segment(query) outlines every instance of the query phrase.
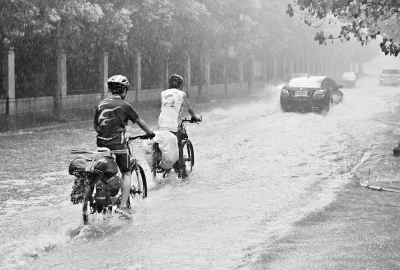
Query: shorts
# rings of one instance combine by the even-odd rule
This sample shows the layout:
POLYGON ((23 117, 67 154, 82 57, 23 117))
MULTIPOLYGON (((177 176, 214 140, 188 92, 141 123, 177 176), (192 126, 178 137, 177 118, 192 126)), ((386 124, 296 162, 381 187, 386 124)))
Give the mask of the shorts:
MULTIPOLYGON (((131 168, 130 159, 128 155, 129 154, 116 154, 116 162, 122 174, 123 173, 130 172, 130 166, 131 168)), ((100 145, 98 144, 99 147, 106 147, 110 149, 111 150, 124 150, 128 148, 123 144, 111 145, 100 145)))

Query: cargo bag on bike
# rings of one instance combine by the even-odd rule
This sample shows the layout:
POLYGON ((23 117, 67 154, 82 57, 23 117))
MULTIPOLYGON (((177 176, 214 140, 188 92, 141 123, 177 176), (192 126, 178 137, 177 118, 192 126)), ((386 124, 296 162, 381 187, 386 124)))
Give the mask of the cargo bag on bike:
POLYGON ((99 172, 103 173, 105 177, 109 178, 115 175, 119 172, 118 166, 115 160, 111 157, 106 156, 102 156, 96 160, 93 166, 93 170, 99 172))
POLYGON ((77 157, 70 162, 69 169, 69 173, 70 175, 79 176, 86 170, 86 166, 87 166, 90 160, 87 159, 83 157, 77 157))
POLYGON ((116 174, 119 172, 118 166, 114 159, 110 157, 104 156, 95 161, 95 162, 93 166, 93 170, 97 173, 100 178, 101 182, 105 185, 106 190, 108 191, 111 197, 112 197, 116 196, 121 186, 121 177, 116 174))
POLYGON ((103 183, 100 183, 96 185, 96 190, 95 197, 97 212, 101 213, 100 212, 104 209, 104 207, 110 206, 112 204, 111 199, 111 195, 109 191, 107 186, 103 183))
POLYGON ((78 204, 82 202, 83 202, 84 197, 85 193, 85 183, 87 176, 85 173, 87 167, 90 161, 90 160, 87 159, 83 157, 77 157, 70 162, 69 169, 69 173, 70 175, 74 175, 76 177, 74 181, 74 183, 72 187, 72 191, 70 195, 71 199, 72 204, 78 204))
POLYGON ((145 158, 150 168, 152 168, 153 160, 153 143, 159 143, 159 148, 162 154, 162 157, 160 165, 163 169, 168 169, 172 168, 173 164, 179 159, 179 151, 177 138, 174 134, 169 131, 165 130, 154 131, 155 137, 150 140, 144 140, 143 143, 145 158))

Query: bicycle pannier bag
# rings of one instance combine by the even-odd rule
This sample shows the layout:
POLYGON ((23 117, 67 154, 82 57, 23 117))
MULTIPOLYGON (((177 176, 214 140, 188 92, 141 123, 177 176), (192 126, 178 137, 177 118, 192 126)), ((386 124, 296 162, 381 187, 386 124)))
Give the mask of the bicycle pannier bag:
POLYGON ((105 187, 100 185, 97 185, 96 189, 95 198, 97 207, 97 211, 100 212, 104 206, 105 207, 111 205, 111 201, 110 196, 105 187))
POLYGON ((104 156, 104 157, 99 158, 95 163, 93 167, 93 169, 99 171, 103 173, 106 178, 109 178, 115 175, 119 172, 118 166, 114 159, 113 158, 104 156))
POLYGON ((69 174, 72 175, 78 176, 77 174, 81 173, 81 172, 85 171, 87 165, 89 161, 89 160, 83 157, 77 157, 70 162, 69 169, 69 174))
POLYGON ((119 175, 115 175, 111 177, 106 179, 102 179, 102 182, 106 184, 106 188, 109 192, 110 196, 113 197, 117 195, 121 186, 121 177, 117 176, 119 175))

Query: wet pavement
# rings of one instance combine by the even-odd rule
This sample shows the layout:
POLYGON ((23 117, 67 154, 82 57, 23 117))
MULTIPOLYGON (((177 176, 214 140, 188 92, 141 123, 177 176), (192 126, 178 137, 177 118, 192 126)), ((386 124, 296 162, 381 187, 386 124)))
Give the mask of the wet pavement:
MULTIPOLYGON (((283 113, 279 108, 279 96, 276 88, 269 86, 250 99, 212 104, 194 104, 205 120, 199 125, 190 125, 187 129, 195 147, 196 164, 187 181, 179 181, 174 173, 159 186, 150 182, 149 196, 130 221, 113 218, 108 223, 82 227, 80 208, 68 201, 73 179, 67 173, 70 148, 94 148, 94 135, 90 121, 40 129, 1 133, 0 163, 2 167, 0 185, 1 204, 0 237, 0 267, 7 269, 394 269, 398 268, 398 242, 397 223, 399 215, 397 204, 400 194, 374 191, 361 187, 360 182, 395 188, 400 187, 398 176, 400 159, 391 155, 392 148, 398 142, 400 101, 400 88, 378 89, 376 77, 362 79, 358 88, 343 90, 345 97, 343 103, 333 108, 326 117, 315 114, 283 113)), ((154 129, 155 119, 151 113, 143 117, 154 129)), ((145 163, 138 143, 137 157, 141 163, 145 163)), ((149 177, 149 169, 145 166, 145 172, 149 177)), ((138 132, 136 128, 130 127, 131 131, 138 132)))
POLYGON ((270 245, 263 251, 251 269, 389 269, 400 269, 400 256, 399 252, 400 242, 399 221, 400 223, 399 198, 399 193, 385 193, 367 190, 354 184, 349 184, 344 190, 340 192, 333 203, 295 223, 293 229, 289 234, 270 245))
MULTIPOLYGON (((359 149, 360 159, 348 173, 350 181, 336 195, 335 199, 332 203, 294 223, 294 228, 284 237, 268 245, 250 269, 400 269, 400 233, 399 229, 400 215, 400 158, 393 155, 392 149, 400 141, 400 113, 399 106, 400 88, 380 88, 376 87, 371 89, 376 90, 375 94, 384 98, 388 111, 374 114, 373 119, 383 124, 374 137, 359 149), (369 185, 380 188, 387 188, 395 192, 381 191, 365 188, 369 185)), ((377 100, 377 106, 381 101, 377 100)), ((370 79, 366 77, 365 82, 370 79)))

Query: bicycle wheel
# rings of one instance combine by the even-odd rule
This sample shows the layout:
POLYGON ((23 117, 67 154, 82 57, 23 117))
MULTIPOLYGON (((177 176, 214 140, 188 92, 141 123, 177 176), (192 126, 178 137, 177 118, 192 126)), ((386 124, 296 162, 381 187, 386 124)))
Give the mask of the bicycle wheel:
POLYGON ((83 202, 82 209, 83 224, 85 225, 89 225, 93 223, 95 219, 99 220, 99 216, 102 221, 105 217, 104 215, 109 213, 111 210, 97 204, 96 205, 94 187, 95 186, 91 185, 86 187, 85 194, 83 202))
POLYGON ((82 208, 83 225, 88 225, 89 223, 89 215, 91 211, 91 204, 92 204, 91 200, 93 191, 93 187, 88 186, 87 188, 86 186, 85 193, 82 208))
POLYGON ((183 154, 183 161, 185 162, 186 168, 190 168, 190 171, 192 171, 192 167, 194 166, 194 153, 193 146, 190 140, 188 139, 182 142, 183 154))
POLYGON ((131 205, 131 207, 140 202, 147 197, 147 183, 144 171, 142 167, 138 164, 136 164, 136 166, 132 168, 131 173, 131 182, 130 199, 132 200, 131 205))

